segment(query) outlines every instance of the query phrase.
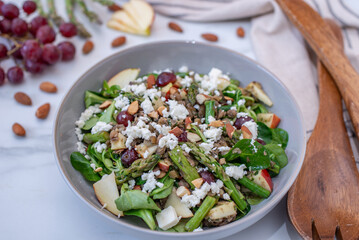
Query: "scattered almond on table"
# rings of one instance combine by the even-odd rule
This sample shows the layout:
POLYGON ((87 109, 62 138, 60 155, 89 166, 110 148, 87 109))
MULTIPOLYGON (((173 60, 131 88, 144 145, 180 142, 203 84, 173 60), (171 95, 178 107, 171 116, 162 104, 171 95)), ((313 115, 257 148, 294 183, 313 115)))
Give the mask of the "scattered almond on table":
POLYGON ((23 127, 23 126, 18 123, 14 123, 12 127, 12 129, 15 135, 16 134, 18 136, 22 136, 22 137, 26 135, 26 131, 23 127))
POLYGON ((219 41, 218 40, 218 39, 217 35, 210 33, 205 33, 201 35, 202 37, 203 38, 208 41, 215 42, 219 41))
POLYGON ((170 26, 168 27, 174 31, 181 32, 182 34, 183 30, 177 23, 173 22, 169 22, 168 26, 170 26))
POLYGON ((41 119, 45 119, 48 115, 50 110, 50 104, 48 103, 41 105, 37 110, 35 114, 37 118, 41 119))
POLYGON ((118 47, 123 45, 123 43, 124 45, 126 41, 126 37, 124 36, 120 36, 122 37, 118 37, 113 40, 111 45, 113 46, 111 47, 118 47))
POLYGON ((30 106, 32 105, 32 101, 31 99, 28 95, 23 92, 17 92, 14 96, 15 100, 19 103, 23 105, 27 105, 30 106))
POLYGON ((237 36, 243 38, 245 36, 245 32, 243 28, 242 27, 238 27, 237 30, 237 36))
POLYGON ((87 40, 84 44, 82 50, 83 54, 87 54, 91 52, 92 51, 94 47, 94 43, 90 40, 87 40))
POLYGON ((42 82, 40 85, 40 90, 41 90, 48 93, 56 93, 57 91, 57 89, 56 85, 50 82, 42 82))

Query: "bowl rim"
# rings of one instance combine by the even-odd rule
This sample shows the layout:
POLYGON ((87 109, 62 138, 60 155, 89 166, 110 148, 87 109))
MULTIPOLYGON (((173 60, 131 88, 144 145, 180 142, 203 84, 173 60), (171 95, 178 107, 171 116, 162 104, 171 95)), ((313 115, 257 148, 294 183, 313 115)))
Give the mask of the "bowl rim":
MULTIPOLYGON (((113 222, 122 225, 122 227, 127 228, 132 231, 140 232, 143 234, 151 234, 152 236, 171 237, 202 237, 217 232, 222 232, 230 229, 245 222, 251 222, 251 224, 239 231, 241 231, 249 227, 264 217, 270 211, 274 208, 287 193, 297 177, 303 165, 306 148, 306 131, 304 125, 304 118, 298 104, 293 95, 278 77, 258 62, 236 51, 220 46, 199 42, 192 40, 183 41, 179 40, 166 40, 164 41, 158 41, 136 45, 117 52, 108 56, 96 63, 87 70, 74 82, 72 84, 70 88, 62 98, 60 103, 57 108, 55 120, 53 124, 53 148, 57 166, 63 178, 71 190, 88 206, 96 212, 113 222), (298 162, 297 166, 285 185, 268 203, 268 204, 262 207, 256 212, 241 219, 239 219, 226 225, 213 228, 204 231, 194 232, 168 232, 152 230, 134 225, 126 222, 118 221, 115 217, 111 216, 95 205, 91 202, 72 184, 71 180, 66 172, 59 155, 59 151, 56 144, 58 123, 59 122, 60 112, 63 108, 63 105, 65 100, 76 85, 83 80, 86 75, 92 71, 95 67, 112 58, 127 51, 131 51, 136 48, 164 44, 187 44, 198 45, 211 48, 216 48, 239 55, 247 61, 255 65, 272 77, 286 92, 292 100, 296 108, 300 118, 299 120, 302 126, 303 141, 302 148, 297 157, 298 162), (258 215, 262 215, 262 217, 258 217, 258 215)), ((231 235, 235 234, 237 232, 233 232, 231 235)))

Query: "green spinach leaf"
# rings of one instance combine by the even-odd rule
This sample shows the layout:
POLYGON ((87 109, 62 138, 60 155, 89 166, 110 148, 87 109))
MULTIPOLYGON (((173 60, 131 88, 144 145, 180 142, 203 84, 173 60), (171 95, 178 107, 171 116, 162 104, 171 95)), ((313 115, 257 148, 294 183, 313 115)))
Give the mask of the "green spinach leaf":
POLYGON ((267 150, 267 151, 271 160, 277 164, 281 168, 285 167, 287 165, 288 161, 287 155, 282 147, 278 146, 278 144, 268 144, 263 147, 267 150))
POLYGON ((92 181, 97 181, 101 179, 102 178, 98 175, 99 174, 93 171, 95 170, 91 167, 90 162, 90 161, 85 158, 81 153, 77 152, 73 152, 70 157, 70 160, 73 167, 78 171, 82 173, 82 174, 87 180, 92 181))
POLYGON ((272 144, 270 143, 277 144, 281 144, 281 145, 284 150, 287 146, 289 138, 288 134, 285 130, 278 128, 271 129, 263 123, 261 122, 257 122, 258 128, 258 137, 260 138, 268 144, 272 144))

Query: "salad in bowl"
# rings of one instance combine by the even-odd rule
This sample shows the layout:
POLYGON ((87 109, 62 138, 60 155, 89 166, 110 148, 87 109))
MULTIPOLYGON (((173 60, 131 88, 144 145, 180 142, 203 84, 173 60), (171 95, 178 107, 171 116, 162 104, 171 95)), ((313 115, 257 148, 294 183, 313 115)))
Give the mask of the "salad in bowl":
POLYGON ((217 68, 212 68, 208 74, 195 73, 184 66, 177 73, 169 69, 140 75, 140 69, 134 68, 125 69, 106 82, 98 92, 85 91, 85 110, 76 122, 75 132, 78 138, 77 151, 70 155, 71 165, 88 180, 92 182, 95 194, 103 208, 121 218, 129 215, 141 217, 151 230, 178 232, 194 232, 227 224, 245 216, 253 206, 268 198, 275 187, 272 181, 289 162, 285 150, 288 143, 288 132, 277 127, 281 118, 268 110, 273 104, 259 83, 253 81, 244 87, 217 68))

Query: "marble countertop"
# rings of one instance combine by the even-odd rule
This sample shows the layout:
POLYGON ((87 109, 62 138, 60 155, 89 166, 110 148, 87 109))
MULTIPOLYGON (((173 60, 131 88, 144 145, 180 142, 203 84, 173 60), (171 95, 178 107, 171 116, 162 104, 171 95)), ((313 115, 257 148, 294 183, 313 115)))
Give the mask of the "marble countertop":
MULTIPOLYGON (((24 84, 14 86, 7 83, 0 88, 0 107, 2 111, 0 129, 0 173, 1 177, 0 186, 0 226, 2 239, 30 239, 58 239, 137 239, 119 231, 114 224, 91 210, 72 192, 63 179, 56 165, 52 143, 52 130, 57 108, 62 99, 73 83, 87 70, 101 60, 114 53, 139 44, 162 40, 191 40, 202 41, 199 34, 210 31, 217 34, 220 40, 216 45, 226 47, 244 54, 250 58, 255 59, 251 46, 249 35, 242 39, 238 38, 235 31, 237 27, 241 26, 249 33, 250 21, 234 21, 218 23, 199 23, 177 22, 184 28, 184 35, 169 30, 167 24, 171 19, 161 16, 156 16, 151 36, 147 38, 138 36, 127 35, 127 43, 122 47, 115 49, 111 48, 111 41, 116 37, 125 34, 110 30, 103 26, 89 26, 95 45, 95 50, 85 57, 81 52, 84 41, 78 38, 72 40, 78 48, 75 60, 67 63, 61 63, 47 69, 43 74, 36 76, 26 75, 24 84), (32 98, 33 106, 23 106, 14 101, 13 96, 18 90, 26 93, 32 98), (35 117, 37 107, 47 102, 52 105, 48 119, 40 120, 35 117), (58 94, 47 94, 39 90, 39 84, 44 81, 54 82, 58 88, 58 94), (16 137, 12 132, 11 127, 14 122, 22 124, 28 133, 25 138, 16 137)), ((268 215, 251 227, 237 234, 225 239, 301 239, 288 219, 285 198, 268 215)), ((101 16, 109 16, 106 9, 94 4, 101 16)), ((13 65, 12 60, 7 60, 1 63, 5 69, 13 65)), ((58 10, 64 15, 63 2, 59 0, 58 10)), ((83 17, 82 22, 88 21, 83 17)), ((57 42, 61 41, 60 37, 57 42)))

